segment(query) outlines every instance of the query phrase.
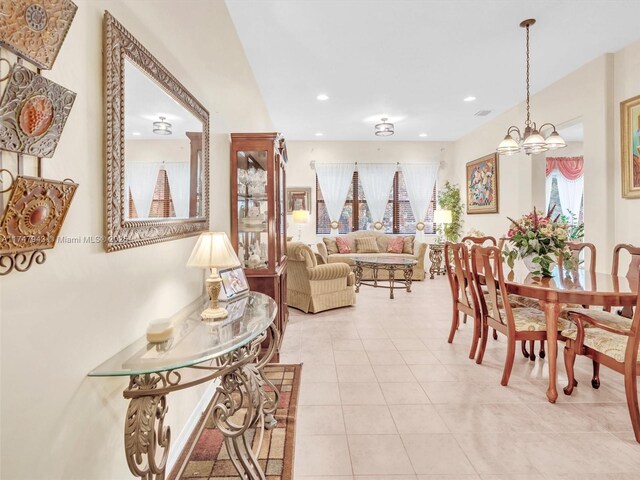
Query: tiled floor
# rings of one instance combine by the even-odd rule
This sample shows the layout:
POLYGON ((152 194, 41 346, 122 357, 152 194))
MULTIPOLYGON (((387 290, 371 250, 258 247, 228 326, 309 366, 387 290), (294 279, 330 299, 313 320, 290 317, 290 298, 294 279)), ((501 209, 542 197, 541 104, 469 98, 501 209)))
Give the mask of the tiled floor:
MULTIPOLYGON (((545 397, 547 370, 544 360, 529 361, 518 353, 509 387, 499 385, 505 352, 504 338, 490 340, 483 366, 468 359, 471 328, 462 327, 452 344, 446 343, 450 322, 450 293, 445 277, 414 283, 413 293, 397 292, 395 300, 389 300, 387 290, 362 287, 356 306, 309 316, 291 308, 290 322, 283 343, 281 362, 304 363, 298 417, 295 471, 295 480, 387 480, 491 479, 518 480, 638 480, 640 476, 640 446, 634 440, 629 421, 621 376, 603 367, 601 373, 602 387, 595 391, 590 386, 591 361, 580 357, 576 363, 579 386, 569 398, 561 393, 556 405, 549 404, 545 397)), ((566 379, 560 354, 559 363, 559 386, 564 386, 566 379)))

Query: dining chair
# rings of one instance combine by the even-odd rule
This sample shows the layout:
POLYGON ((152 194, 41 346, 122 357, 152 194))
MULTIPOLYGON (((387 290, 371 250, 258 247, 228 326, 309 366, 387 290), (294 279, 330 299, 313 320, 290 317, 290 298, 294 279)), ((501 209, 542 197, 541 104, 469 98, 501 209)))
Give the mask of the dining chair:
POLYGON ((446 242, 444 247, 445 267, 451 290, 453 311, 448 343, 452 343, 459 327, 460 313, 464 314, 464 321, 468 315, 473 319, 473 335, 469 358, 473 359, 476 353, 480 331, 480 304, 478 298, 478 290, 473 282, 469 251, 465 243, 458 243, 446 242))
POLYGON ((640 248, 629 244, 619 244, 614 247, 613 254, 612 275, 619 276, 620 274, 619 270, 620 264, 620 253, 624 250, 631 256, 627 270, 623 276, 634 278, 637 271, 640 266, 640 248))
MULTIPOLYGON (((566 395, 571 395, 577 384, 575 380, 574 367, 576 356, 583 355, 591 358, 594 364, 604 365, 624 375, 624 384, 628 409, 636 441, 640 444, 640 415, 637 391, 637 377, 640 373, 640 356, 639 352, 640 334, 640 309, 636 308, 632 320, 610 312, 594 310, 579 312, 573 311, 567 316, 571 325, 560 333, 566 338, 564 353, 565 365, 569 384, 563 389, 566 395)), ((640 290, 637 300, 640 301, 640 290)))
MULTIPOLYGON (((545 340, 547 335, 545 313, 539 309, 528 307, 513 307, 509 301, 505 302, 500 300, 508 298, 507 290, 504 279, 502 258, 497 247, 482 247, 475 244, 471 250, 473 276, 476 283, 480 284, 480 272, 476 265, 482 265, 482 270, 489 295, 479 297, 482 314, 481 343, 479 352, 476 359, 476 364, 481 364, 486 350, 488 329, 493 328, 507 337, 507 351, 501 383, 505 387, 508 383, 514 361, 516 345, 517 341, 545 340)), ((559 319, 559 331, 566 326, 565 320, 559 319)))
MULTIPOLYGON (((583 254, 583 251, 588 251, 590 255, 584 255, 582 265, 584 266, 584 270, 594 274, 596 270, 596 248, 594 244, 590 243, 568 242, 567 245, 573 256, 579 261, 579 257, 583 254), (588 265, 588 268, 585 266, 588 265)), ((564 269, 564 258, 560 255, 558 258, 558 266, 560 269, 564 269)))

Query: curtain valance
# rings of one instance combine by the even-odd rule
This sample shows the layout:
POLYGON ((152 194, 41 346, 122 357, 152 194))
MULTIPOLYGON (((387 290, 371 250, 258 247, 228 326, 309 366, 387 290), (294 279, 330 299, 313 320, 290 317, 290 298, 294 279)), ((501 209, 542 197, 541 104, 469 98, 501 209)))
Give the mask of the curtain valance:
POLYGON ((558 170, 567 180, 576 180, 583 175, 583 165, 584 161, 582 156, 575 157, 546 157, 546 176, 549 176, 554 170, 558 170))

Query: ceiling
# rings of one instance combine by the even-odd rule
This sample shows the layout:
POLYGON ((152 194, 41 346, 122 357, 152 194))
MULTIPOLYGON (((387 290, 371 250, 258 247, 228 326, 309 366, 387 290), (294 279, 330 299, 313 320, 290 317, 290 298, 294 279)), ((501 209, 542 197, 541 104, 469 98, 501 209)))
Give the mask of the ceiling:
MULTIPOLYGON (((518 24, 524 19, 532 17, 538 21, 531 29, 531 88, 535 93, 604 53, 614 52, 639 39, 640 0, 392 0, 225 0, 276 129, 295 140, 404 140, 449 141, 456 140, 506 110, 522 102, 525 96, 525 32, 518 24), (395 136, 374 137, 374 126, 384 114, 395 123, 395 136), (492 110, 488 117, 473 116, 480 110, 492 110), (323 92, 331 98, 320 102, 315 97, 323 92), (475 96, 477 101, 463 102, 466 96, 475 96)), ((531 112, 535 121, 535 102, 531 112)))

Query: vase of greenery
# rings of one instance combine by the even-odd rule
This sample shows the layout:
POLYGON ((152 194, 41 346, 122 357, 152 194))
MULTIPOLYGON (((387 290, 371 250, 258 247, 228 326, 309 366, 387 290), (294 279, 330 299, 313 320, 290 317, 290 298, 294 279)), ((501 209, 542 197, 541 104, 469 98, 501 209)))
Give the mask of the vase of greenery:
POLYGON ((448 241, 455 242, 459 239, 463 223, 462 216, 464 205, 461 203, 460 190, 458 186, 447 181, 438 194, 438 203, 441 209, 446 210, 450 210, 452 215, 452 223, 444 225, 444 236, 448 241))

